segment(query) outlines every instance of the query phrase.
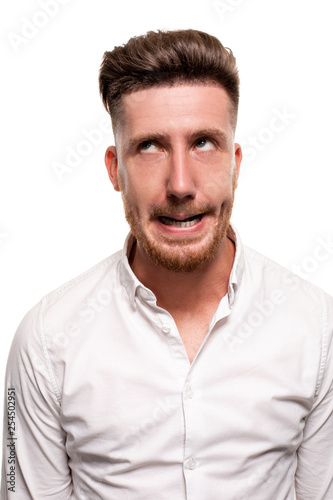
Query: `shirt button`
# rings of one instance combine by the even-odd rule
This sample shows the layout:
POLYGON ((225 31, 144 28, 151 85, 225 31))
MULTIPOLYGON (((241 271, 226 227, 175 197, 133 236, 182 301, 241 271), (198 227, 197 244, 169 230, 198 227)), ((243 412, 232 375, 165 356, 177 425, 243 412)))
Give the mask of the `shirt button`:
POLYGON ((197 461, 193 458, 189 459, 189 460, 187 465, 190 470, 194 470, 197 466, 197 461))
POLYGON ((189 399, 193 398, 194 394, 194 393, 191 387, 189 386, 188 385, 185 389, 185 394, 188 399, 189 399))
POLYGON ((164 334, 168 334, 169 333, 171 329, 170 325, 166 323, 167 324, 163 324, 162 327, 162 331, 164 334))
POLYGON ((144 299, 146 300, 150 298, 150 294, 151 295, 149 291, 143 288, 141 288, 140 291, 140 296, 144 299))

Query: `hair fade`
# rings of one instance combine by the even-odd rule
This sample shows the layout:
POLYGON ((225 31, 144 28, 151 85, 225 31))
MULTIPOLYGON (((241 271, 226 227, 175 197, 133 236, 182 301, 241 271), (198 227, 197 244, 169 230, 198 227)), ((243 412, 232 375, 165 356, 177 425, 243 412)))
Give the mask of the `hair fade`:
POLYGON ((195 84, 216 83, 225 89, 232 103, 232 113, 233 125, 236 126, 239 97, 239 77, 235 58, 231 50, 223 46, 217 38, 204 32, 191 30, 161 31, 150 31, 144 35, 133 37, 124 45, 115 47, 112 51, 105 51, 99 74, 99 87, 104 106, 111 116, 113 124, 117 120, 119 109, 123 95, 157 86, 171 86, 177 84, 195 84))

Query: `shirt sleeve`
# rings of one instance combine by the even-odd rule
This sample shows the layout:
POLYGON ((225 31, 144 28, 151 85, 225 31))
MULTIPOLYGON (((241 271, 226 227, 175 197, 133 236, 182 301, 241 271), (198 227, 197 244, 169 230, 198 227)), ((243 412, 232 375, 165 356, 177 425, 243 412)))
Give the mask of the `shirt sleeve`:
POLYGON ((40 306, 36 306, 24 318, 17 331, 12 344, 8 360, 6 376, 4 420, 3 455, 1 494, 1 500, 53 499, 62 500, 72 498, 72 485, 71 476, 65 444, 66 436, 60 424, 60 403, 55 394, 51 371, 46 354, 46 348, 40 336, 38 327, 40 306))
POLYGON ((323 329, 321 363, 319 369, 318 381, 315 401, 311 411, 306 419, 302 443, 298 450, 298 464, 295 481, 297 500, 328 500, 333 499, 333 343, 332 339, 333 321, 333 300, 327 296, 323 317, 323 329))

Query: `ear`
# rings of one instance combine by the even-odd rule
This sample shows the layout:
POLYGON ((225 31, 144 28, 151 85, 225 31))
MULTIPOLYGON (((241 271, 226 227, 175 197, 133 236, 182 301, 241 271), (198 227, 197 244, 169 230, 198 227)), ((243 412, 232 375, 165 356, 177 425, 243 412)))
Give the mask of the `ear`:
POLYGON ((120 189, 118 181, 118 162, 116 148, 115 146, 109 146, 106 151, 105 156, 105 163, 108 173, 110 179, 113 186, 116 191, 120 191, 120 189))
POLYGON ((240 169, 242 158, 242 151, 241 146, 237 143, 236 142, 234 146, 235 148, 235 153, 234 151, 235 156, 235 160, 236 178, 236 188, 238 184, 238 180, 240 169))

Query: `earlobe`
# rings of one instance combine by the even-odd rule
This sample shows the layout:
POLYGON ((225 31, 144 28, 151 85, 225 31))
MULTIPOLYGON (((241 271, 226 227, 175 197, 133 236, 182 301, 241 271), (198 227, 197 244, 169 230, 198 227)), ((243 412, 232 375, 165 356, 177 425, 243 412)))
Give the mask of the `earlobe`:
POLYGON ((110 179, 113 186, 116 191, 120 191, 120 189, 118 181, 118 164, 116 148, 115 146, 109 146, 106 151, 105 156, 105 163, 108 173, 110 179))

